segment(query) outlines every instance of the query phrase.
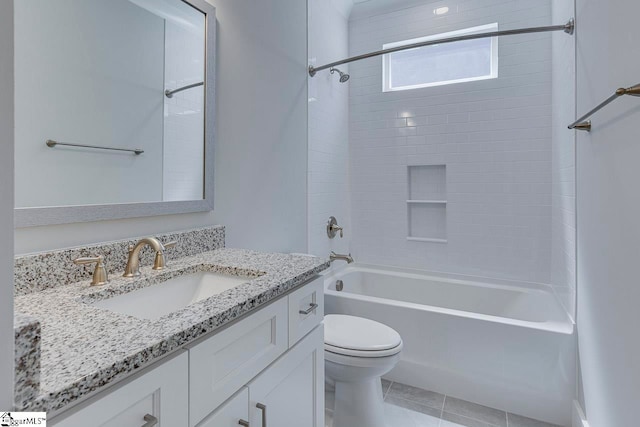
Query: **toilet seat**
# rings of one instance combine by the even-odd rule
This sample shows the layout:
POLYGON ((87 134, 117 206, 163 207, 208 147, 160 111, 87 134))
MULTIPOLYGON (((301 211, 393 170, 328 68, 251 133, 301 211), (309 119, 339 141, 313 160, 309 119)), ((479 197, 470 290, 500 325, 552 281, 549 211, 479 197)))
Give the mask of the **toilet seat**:
POLYGON ((346 315, 326 315, 324 319, 325 329, 325 351, 340 355, 361 358, 376 358, 392 356, 399 353, 402 349, 403 345, 400 335, 393 329, 383 324, 369 319, 346 315))
POLYGON ((369 351, 346 349, 332 346, 325 344, 324 348, 326 352, 344 356, 354 357, 361 358, 378 358, 392 356, 401 352, 402 348, 402 344, 401 344, 394 348, 386 350, 377 350, 369 351))

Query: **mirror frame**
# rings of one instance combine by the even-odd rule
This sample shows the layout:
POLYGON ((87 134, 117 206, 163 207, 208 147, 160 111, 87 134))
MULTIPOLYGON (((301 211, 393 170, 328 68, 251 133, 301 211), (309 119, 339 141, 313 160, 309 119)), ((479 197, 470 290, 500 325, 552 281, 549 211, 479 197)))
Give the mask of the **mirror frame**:
POLYGON ((204 0, 181 0, 203 13, 205 17, 205 66, 204 145, 204 192, 202 200, 150 202, 132 203, 120 203, 97 205, 81 205, 67 206, 14 208, 14 228, 76 223, 164 215, 212 211, 214 207, 214 161, 215 119, 216 115, 215 106, 216 26, 215 7, 204 0))

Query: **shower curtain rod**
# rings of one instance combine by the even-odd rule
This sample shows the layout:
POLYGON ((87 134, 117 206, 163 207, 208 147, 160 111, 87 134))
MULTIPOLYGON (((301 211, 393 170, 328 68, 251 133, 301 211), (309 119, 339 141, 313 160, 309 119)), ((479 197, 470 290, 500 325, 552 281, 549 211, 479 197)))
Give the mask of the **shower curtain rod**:
POLYGON ((343 64, 395 52, 438 44, 478 39, 492 37, 546 32, 563 31, 568 34, 573 35, 575 26, 575 21, 573 18, 563 25, 547 26, 498 31, 476 34, 471 34, 421 42, 386 49, 355 56, 317 67, 309 66, 308 71, 310 76, 314 77, 317 72, 343 64))

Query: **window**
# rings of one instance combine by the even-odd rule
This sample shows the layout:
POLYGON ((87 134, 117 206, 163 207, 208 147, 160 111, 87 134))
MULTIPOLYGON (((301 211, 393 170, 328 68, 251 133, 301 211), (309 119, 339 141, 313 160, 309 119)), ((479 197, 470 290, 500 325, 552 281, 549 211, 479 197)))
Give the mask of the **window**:
MULTIPOLYGON (((497 78, 498 70, 497 37, 492 37, 433 45, 391 53, 383 56, 383 92, 404 90, 497 78)), ((382 49, 408 45, 425 41, 471 34, 497 31, 499 25, 495 23, 466 29, 392 43, 384 44, 382 49)))

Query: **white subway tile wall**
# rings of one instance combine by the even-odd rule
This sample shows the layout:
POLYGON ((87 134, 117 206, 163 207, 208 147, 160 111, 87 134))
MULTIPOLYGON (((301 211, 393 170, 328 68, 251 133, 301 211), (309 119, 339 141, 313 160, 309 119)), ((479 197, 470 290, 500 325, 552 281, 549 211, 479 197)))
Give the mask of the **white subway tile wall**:
MULTIPOLYGON (((548 283, 551 279, 552 205, 552 44, 550 33, 500 38, 499 43, 499 79, 396 92, 382 93, 382 59, 378 57, 350 64, 349 129, 351 201, 354 257, 361 262, 548 283), (446 244, 407 240, 407 165, 442 164, 447 168, 446 244)), ((498 22, 500 30, 551 24, 551 1, 462 0, 445 15, 435 15, 434 10, 443 2, 426 2, 420 5, 389 10, 372 14, 354 14, 349 26, 349 54, 353 55, 380 49, 386 43, 498 22)), ((355 12, 366 3, 354 5, 355 12)))

